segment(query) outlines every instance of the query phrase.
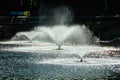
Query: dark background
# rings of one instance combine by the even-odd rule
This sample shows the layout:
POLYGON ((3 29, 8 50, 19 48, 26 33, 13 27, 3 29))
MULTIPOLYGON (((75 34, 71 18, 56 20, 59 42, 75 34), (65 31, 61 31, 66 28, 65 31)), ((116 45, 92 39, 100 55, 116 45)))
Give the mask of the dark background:
POLYGON ((72 13, 73 11, 74 20, 70 23, 73 24, 85 24, 89 29, 93 31, 93 33, 97 36, 102 40, 110 40, 115 39, 120 37, 120 0, 0 0, 0 38, 1 40, 10 39, 16 32, 20 31, 24 31, 29 30, 36 26, 40 25, 44 25, 49 24, 44 20, 49 19, 50 19, 50 16, 48 15, 43 16, 44 14, 49 13, 49 10, 55 8, 55 7, 66 6, 71 9, 72 13), (15 12, 20 13, 18 12, 23 12, 25 11, 29 11, 30 13, 30 15, 23 18, 22 17, 18 18, 19 16, 23 16, 25 15, 19 14, 11 14, 11 12, 15 12))
POLYGON ((0 15, 10 15, 10 11, 26 11, 24 10, 31 11, 35 11, 30 13, 32 13, 32 15, 37 15, 40 10, 40 9, 44 9, 48 7, 56 7, 60 6, 65 5, 72 8, 76 16, 88 16, 103 15, 107 13, 109 15, 113 15, 120 14, 120 8, 119 10, 120 5, 118 4, 120 4, 120 0, 0 0, 0 15), (107 6, 107 11, 105 11, 105 7, 107 6))

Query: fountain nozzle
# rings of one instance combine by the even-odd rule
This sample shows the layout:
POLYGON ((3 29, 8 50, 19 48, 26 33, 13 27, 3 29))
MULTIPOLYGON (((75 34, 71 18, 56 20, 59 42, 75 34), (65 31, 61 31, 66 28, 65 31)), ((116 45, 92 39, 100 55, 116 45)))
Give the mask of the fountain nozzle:
POLYGON ((80 62, 83 62, 83 59, 81 57, 80 62))
POLYGON ((61 45, 59 45, 58 48, 58 50, 61 50, 61 45))

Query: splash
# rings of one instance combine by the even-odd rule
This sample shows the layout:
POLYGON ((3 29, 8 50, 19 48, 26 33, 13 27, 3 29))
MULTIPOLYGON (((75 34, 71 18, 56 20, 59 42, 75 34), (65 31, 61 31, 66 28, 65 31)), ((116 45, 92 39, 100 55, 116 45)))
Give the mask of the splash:
POLYGON ((34 41, 45 42, 55 43, 58 47, 59 51, 60 50, 62 45, 64 44, 77 45, 90 45, 94 43, 95 43, 97 38, 95 37, 93 37, 93 35, 89 29, 88 29, 83 25, 84 26, 76 25, 71 26, 63 25, 55 25, 57 26, 47 27, 48 26, 40 27, 42 26, 37 27, 33 30, 28 32, 20 32, 15 35, 12 39, 12 40, 16 40, 17 38, 17 40, 21 39, 25 40, 26 37, 30 42, 34 41))

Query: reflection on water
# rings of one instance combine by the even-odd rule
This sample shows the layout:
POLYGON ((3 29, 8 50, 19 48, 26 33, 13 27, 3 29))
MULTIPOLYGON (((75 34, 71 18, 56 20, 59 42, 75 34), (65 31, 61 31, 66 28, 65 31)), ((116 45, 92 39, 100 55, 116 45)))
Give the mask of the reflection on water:
POLYGON ((19 42, 2 42, 0 43, 1 47, 0 54, 0 62, 1 68, 0 66, 1 75, 0 73, 1 78, 0 79, 22 79, 37 80, 42 79, 40 80, 46 79, 44 80, 50 79, 54 80, 55 79, 61 80, 61 79, 65 80, 69 80, 78 79, 76 80, 85 79, 92 79, 90 80, 97 79, 101 79, 105 80, 106 78, 113 79, 119 79, 120 71, 120 65, 119 54, 118 57, 111 56, 111 52, 113 55, 113 53, 117 54, 119 53, 119 49, 111 47, 107 47, 91 46, 77 46, 63 45, 62 50, 56 50, 56 46, 54 44, 48 43, 36 43, 38 42, 30 43, 25 41, 21 41, 19 42), (83 58, 83 62, 80 62, 80 56, 84 57, 83 58))

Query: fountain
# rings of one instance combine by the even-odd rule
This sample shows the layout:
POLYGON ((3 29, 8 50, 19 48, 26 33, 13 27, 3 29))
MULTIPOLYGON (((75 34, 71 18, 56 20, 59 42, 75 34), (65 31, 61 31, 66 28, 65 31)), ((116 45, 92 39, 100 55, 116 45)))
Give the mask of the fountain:
POLYGON ((111 80, 115 79, 119 79, 120 71, 120 50, 119 48, 111 47, 102 47, 95 44, 98 38, 94 36, 92 32, 84 25, 69 25, 65 24, 70 17, 70 11, 66 7, 64 11, 63 7, 62 10, 55 10, 59 14, 57 14, 52 18, 56 19, 55 25, 47 26, 39 26, 35 27, 32 31, 26 32, 20 32, 15 35, 12 39, 12 41, 2 42, 0 42, 1 47, 0 50, 0 62, 3 74, 0 74, 1 77, 2 75, 2 79, 19 79, 40 80, 106 80, 111 79, 111 80), (61 13, 62 17, 59 17, 61 13), (18 41, 21 40, 22 39, 22 41, 18 41), (10 44, 10 46, 7 45, 10 44), (58 17, 60 18, 55 18, 58 17), (59 24, 57 23, 60 22, 59 24), (29 41, 24 41, 27 40, 29 41))
POLYGON ((31 31, 29 32, 18 32, 12 39, 12 41, 29 41, 31 44, 32 40, 37 33, 38 32, 31 31))

